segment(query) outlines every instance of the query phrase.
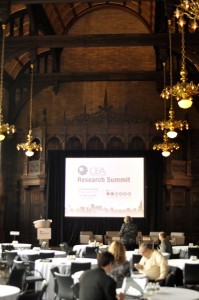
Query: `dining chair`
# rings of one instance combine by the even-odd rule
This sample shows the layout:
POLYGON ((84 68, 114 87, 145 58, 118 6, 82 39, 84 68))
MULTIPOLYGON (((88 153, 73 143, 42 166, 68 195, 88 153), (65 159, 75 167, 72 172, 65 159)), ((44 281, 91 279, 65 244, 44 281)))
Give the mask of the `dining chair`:
POLYGON ((76 300, 79 299, 79 294, 80 284, 81 283, 77 282, 76 283, 72 285, 72 288, 74 293, 74 297, 76 300))
POLYGON ((82 271, 86 270, 91 269, 91 262, 71 262, 71 275, 72 275, 77 272, 80 271, 82 271))
POLYGON ((60 244, 60 248, 61 250, 66 252, 66 255, 76 255, 76 251, 73 251, 71 247, 69 246, 67 242, 64 242, 60 244))
POLYGON ((12 265, 13 267, 13 262, 16 256, 18 256, 18 252, 16 251, 12 251, 6 250, 5 253, 7 263, 7 267, 11 273, 12 265))
POLYGON ((174 285, 177 287, 182 287, 183 285, 183 273, 182 269, 181 269, 178 267, 173 266, 169 266, 169 272, 167 273, 171 273, 171 271, 174 275, 174 285))
POLYGON ((12 268, 14 269, 12 269, 9 277, 7 283, 7 285, 9 285, 17 287, 22 291, 24 291, 26 289, 25 278, 25 269, 19 269, 15 267, 12 268))
POLYGON ((99 251, 99 246, 89 247, 90 246, 86 247, 85 251, 83 255, 85 258, 92 258, 96 259, 97 258, 97 254, 99 251))
POLYGON ((18 300, 42 300, 44 294, 46 290, 47 286, 48 285, 46 280, 43 280, 41 286, 40 290, 36 291, 25 291, 21 293, 17 299, 18 300))
POLYGON ((199 257, 199 248, 197 247, 188 247, 188 258, 190 258, 192 256, 197 256, 198 259, 199 257))
POLYGON ((22 269, 25 270, 25 280, 26 288, 29 289, 34 289, 35 287, 35 283, 38 282, 43 281, 44 279, 41 273, 37 270, 31 266, 32 267, 29 267, 29 263, 25 263, 22 261, 20 261, 14 260, 14 267, 18 269, 22 269))
POLYGON ((136 253, 132 255, 132 269, 133 271, 137 271, 136 266, 135 268, 134 264, 139 263, 142 256, 141 254, 137 253, 136 253))
POLYGON ((58 295, 58 286, 57 279, 55 275, 55 271, 57 273, 59 273, 59 269, 56 265, 55 267, 51 268, 51 270, 50 270, 54 279, 54 291, 55 295, 54 300, 56 300, 56 299, 58 295))
POLYGON ((39 256, 41 260, 42 259, 49 258, 54 258, 55 254, 55 252, 54 251, 51 251, 47 252, 40 252, 39 256))
POLYGON ((38 259, 40 258, 39 254, 28 254, 27 257, 29 261, 34 262, 38 259))
POLYGON ((172 271, 170 272, 169 272, 166 278, 165 282, 165 286, 170 287, 175 287, 175 275, 173 271, 172 271))
POLYGON ((193 264, 185 263, 184 272, 184 286, 187 287, 191 287, 195 289, 196 287, 199 291, 199 264, 193 264))
POLYGON ((73 281, 72 277, 65 274, 63 274, 55 272, 54 274, 56 277, 57 282, 58 286, 58 296, 60 300, 62 299, 65 300, 74 300, 74 292, 71 286, 73 285, 73 281))

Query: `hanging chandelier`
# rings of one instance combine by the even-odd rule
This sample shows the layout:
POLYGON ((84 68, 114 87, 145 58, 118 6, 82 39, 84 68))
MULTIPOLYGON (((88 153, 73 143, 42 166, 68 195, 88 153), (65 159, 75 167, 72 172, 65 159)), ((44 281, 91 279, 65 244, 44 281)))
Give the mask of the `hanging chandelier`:
POLYGON ((172 56, 172 41, 171 37, 172 31, 171 24, 171 20, 168 21, 169 29, 169 53, 170 63, 169 61, 170 69, 170 86, 165 88, 166 84, 166 74, 165 63, 163 63, 164 75, 164 88, 160 96, 163 98, 165 107, 164 117, 165 119, 161 121, 157 121, 155 124, 157 130, 166 130, 168 138, 174 138, 178 135, 177 130, 189 129, 189 126, 186 120, 182 121, 183 120, 176 120, 175 118, 175 114, 173 106, 173 97, 171 93, 172 89, 173 89, 173 85, 172 56), (166 116, 166 100, 169 99, 170 97, 170 100, 169 119, 167 121, 166 116))
POLYGON ((164 129, 163 139, 163 143, 157 144, 156 144, 153 146, 153 150, 161 150, 162 152, 162 156, 166 157, 170 156, 171 152, 175 151, 173 150, 177 150, 179 149, 179 145, 178 143, 170 142, 169 143, 169 139, 167 135, 167 131, 165 130, 164 129))
POLYGON ((22 143, 17 145, 17 150, 21 150, 25 151, 26 156, 30 157, 34 155, 34 151, 42 151, 42 149, 41 145, 36 143, 37 142, 33 142, 32 131, 32 107, 33 89, 33 80, 34 66, 32 63, 30 66, 31 74, 30 91, 30 122, 29 131, 27 137, 27 141, 26 143, 22 143))
POLYGON ((2 108, 3 102, 3 86, 4 70, 5 52, 5 29, 6 27, 4 23, 2 26, 2 43, 1 56, 0 75, 0 141, 3 141, 5 138, 6 134, 14 133, 16 130, 14 125, 10 125, 7 123, 3 123, 3 106, 2 108))
POLYGON ((174 14, 175 14, 175 17, 179 19, 179 18, 183 18, 183 16, 185 16, 189 19, 189 23, 190 27, 191 28, 195 31, 199 26, 199 0, 181 0, 180 4, 177 7, 174 14))
POLYGON ((199 84, 195 85, 192 80, 191 82, 187 82, 187 75, 188 73, 186 69, 185 58, 185 46, 184 27, 185 23, 183 19, 179 20, 179 25, 181 26, 182 30, 182 64, 180 73, 181 77, 179 82, 175 85, 173 87, 171 91, 172 95, 175 97, 178 102, 179 107, 186 109, 191 107, 193 102, 193 96, 194 96, 199 94, 199 84))

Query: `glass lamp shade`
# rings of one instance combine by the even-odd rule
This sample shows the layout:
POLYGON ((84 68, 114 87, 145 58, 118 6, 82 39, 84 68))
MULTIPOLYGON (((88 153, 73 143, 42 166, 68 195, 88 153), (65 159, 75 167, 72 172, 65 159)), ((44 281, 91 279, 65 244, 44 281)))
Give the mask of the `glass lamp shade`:
POLYGON ((3 141, 5 139, 5 135, 1 133, 0 136, 0 141, 3 141))
POLYGON ((172 130, 171 130, 167 132, 167 136, 170 138, 175 138, 177 136, 177 132, 172 130))
POLYGON ((162 156, 166 157, 170 156, 170 152, 168 151, 163 151, 162 154, 162 156))
POLYGON ((25 152, 26 156, 30 157, 34 155, 34 152, 32 150, 28 150, 25 152))
POLYGON ((187 109, 191 107, 192 105, 192 99, 182 99, 178 101, 178 103, 179 107, 183 109, 187 109))

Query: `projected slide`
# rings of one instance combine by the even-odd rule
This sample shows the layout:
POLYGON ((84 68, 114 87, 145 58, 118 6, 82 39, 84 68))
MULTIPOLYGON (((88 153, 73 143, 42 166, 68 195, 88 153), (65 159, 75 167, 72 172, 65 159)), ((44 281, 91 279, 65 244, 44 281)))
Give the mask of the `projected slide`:
POLYGON ((109 157, 105 158, 75 158, 67 157, 65 163, 65 216, 76 217, 122 217, 126 215, 130 215, 133 217, 144 217, 144 158, 113 158, 109 157))

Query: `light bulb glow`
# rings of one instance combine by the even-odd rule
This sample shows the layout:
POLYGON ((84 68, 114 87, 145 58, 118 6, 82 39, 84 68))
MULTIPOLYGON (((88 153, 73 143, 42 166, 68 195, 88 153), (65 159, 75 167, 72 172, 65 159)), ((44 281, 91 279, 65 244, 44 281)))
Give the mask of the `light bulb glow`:
POLYGON ((34 155, 34 152, 30 150, 28 150, 25 152, 26 156, 30 157, 34 155))
POLYGON ((0 141, 3 141, 5 139, 5 135, 1 133, 0 136, 0 141))
POLYGON ((167 132, 167 136, 170 138, 174 138, 179 134, 175 131, 170 130, 170 131, 167 132))
POLYGON ((178 103, 179 107, 183 109, 187 109, 191 107, 192 105, 192 99, 182 99, 178 101, 178 103))
POLYGON ((168 151, 163 151, 162 154, 162 156, 166 157, 170 156, 170 152, 168 151))

